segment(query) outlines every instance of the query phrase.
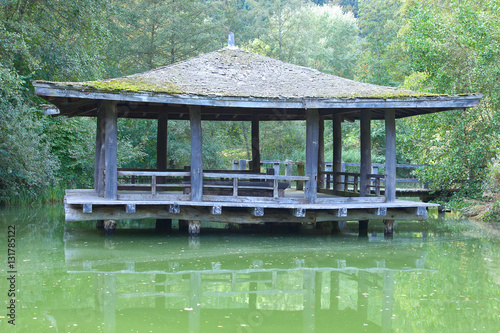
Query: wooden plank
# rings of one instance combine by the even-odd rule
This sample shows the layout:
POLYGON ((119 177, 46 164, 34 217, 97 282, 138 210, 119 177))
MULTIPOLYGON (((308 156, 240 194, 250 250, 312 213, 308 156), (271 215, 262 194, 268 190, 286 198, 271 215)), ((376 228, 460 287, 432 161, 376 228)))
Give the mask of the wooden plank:
POLYGON ((369 185, 370 181, 367 175, 372 173, 371 170, 371 112, 368 110, 361 110, 360 133, 360 142, 361 156, 360 179, 360 196, 366 196, 370 193, 369 189, 369 185))
POLYGON ((154 176, 159 177, 163 176, 180 177, 188 177, 190 176, 190 172, 178 171, 166 171, 162 172, 158 171, 118 171, 118 176, 154 176))
POLYGON ((202 138, 201 115, 201 108, 198 106, 189 106, 190 116, 191 138, 191 201, 202 201, 203 191, 203 174, 202 151, 202 138))
POLYGON ((319 137, 319 113, 317 109, 306 110, 306 176, 310 178, 306 182, 304 191, 309 203, 313 203, 317 197, 317 188, 318 166, 319 137))
POLYGON ((117 200, 117 122, 116 103, 114 102, 105 101, 102 105, 103 117, 104 117, 105 143, 105 173, 104 177, 105 181, 104 192, 106 200, 117 200))
POLYGON ((388 202, 392 202, 396 200, 396 134, 395 115, 395 111, 392 109, 385 111, 385 122, 386 140, 385 147, 386 145, 385 156, 385 172, 387 176, 385 183, 385 195, 388 202))

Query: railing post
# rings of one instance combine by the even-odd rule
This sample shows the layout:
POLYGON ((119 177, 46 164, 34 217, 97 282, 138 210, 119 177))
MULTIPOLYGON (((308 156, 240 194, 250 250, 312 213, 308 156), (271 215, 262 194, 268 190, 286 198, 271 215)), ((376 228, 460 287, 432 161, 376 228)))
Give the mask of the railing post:
POLYGON ((201 115, 201 108, 198 106, 189 106, 190 116, 191 138, 191 201, 202 201, 203 191, 203 174, 202 151, 202 138, 201 115))

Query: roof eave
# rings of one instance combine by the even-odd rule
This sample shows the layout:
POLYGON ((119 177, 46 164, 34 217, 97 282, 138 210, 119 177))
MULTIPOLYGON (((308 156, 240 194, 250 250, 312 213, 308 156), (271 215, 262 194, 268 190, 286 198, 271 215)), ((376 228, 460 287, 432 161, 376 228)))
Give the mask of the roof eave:
POLYGON ((414 97, 410 96, 394 98, 344 97, 340 98, 272 98, 221 96, 210 95, 206 96, 183 94, 174 94, 143 92, 130 92, 124 91, 116 93, 112 92, 88 91, 66 87, 43 81, 33 81, 36 94, 41 97, 52 97, 118 101, 186 105, 193 105, 217 107, 250 108, 319 109, 395 109, 424 108, 445 110, 446 109, 456 109, 473 107, 477 106, 482 98, 482 94, 453 96, 447 95, 414 97))

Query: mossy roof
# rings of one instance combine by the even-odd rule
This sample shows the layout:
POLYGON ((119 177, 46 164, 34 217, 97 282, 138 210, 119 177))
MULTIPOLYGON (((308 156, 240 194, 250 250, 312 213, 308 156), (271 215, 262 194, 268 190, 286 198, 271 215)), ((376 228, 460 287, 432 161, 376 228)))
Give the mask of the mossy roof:
MULTIPOLYGON (((216 107, 259 108, 343 108, 349 103, 348 108, 354 109, 361 108, 385 109, 390 108, 406 108, 406 113, 396 115, 400 117, 414 114, 407 107, 427 108, 433 112, 454 108, 442 103, 444 98, 448 101, 449 97, 440 96, 359 82, 324 73, 314 69, 295 65, 240 49, 230 47, 143 73, 113 79, 83 82, 59 82, 33 81, 37 94, 64 109, 59 97, 67 97, 155 103, 163 103, 185 105, 193 104, 216 107), (392 105, 386 104, 366 104, 366 100, 391 101, 392 105), (403 100, 412 102, 403 107, 393 103, 403 100), (434 100, 439 100, 441 106, 428 104, 434 100)), ((460 103, 460 107, 468 107, 470 103, 469 99, 467 103, 460 103)), ((428 112, 421 110, 416 114, 428 112)))

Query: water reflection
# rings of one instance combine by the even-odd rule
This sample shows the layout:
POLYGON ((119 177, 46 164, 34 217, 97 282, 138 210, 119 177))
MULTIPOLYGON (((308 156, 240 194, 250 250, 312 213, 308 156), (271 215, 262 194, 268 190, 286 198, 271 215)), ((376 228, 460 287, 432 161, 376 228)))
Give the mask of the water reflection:
MULTIPOLYGON (((341 236, 318 236, 307 234, 244 234, 231 231, 206 232, 199 238, 190 238, 181 233, 167 235, 139 227, 154 227, 154 223, 129 224, 130 230, 119 229, 113 237, 106 237, 88 224, 64 224, 60 209, 35 208, 0 210, 0 229, 5 230, 7 225, 16 225, 18 274, 16 308, 16 332, 304 332, 468 332, 472 331, 497 332, 500 325, 500 236, 490 230, 461 219, 431 220, 426 223, 398 223, 393 241, 384 240, 383 225, 371 224, 368 238, 358 239, 356 222, 341 236)), ((7 289, 5 250, 0 252, 0 293, 4 294, 7 289)), ((6 315, 0 311, 0 331, 9 328, 6 315)), ((6 249, 6 238, 0 238, 0 249, 6 249)), ((4 295, 0 301, 8 302, 4 295)))
POLYGON ((394 293, 394 273, 428 271, 425 267, 426 252, 422 250, 409 251, 404 247, 388 246, 385 242, 373 247, 369 251, 353 252, 353 247, 364 243, 345 244, 348 249, 336 248, 332 251, 331 239, 318 238, 314 248, 303 248, 297 238, 286 239, 258 238, 259 246, 255 246, 255 238, 243 236, 206 236, 202 238, 172 237, 167 241, 129 246, 133 238, 104 238, 86 237, 71 230, 65 233, 65 261, 68 273, 92 276, 98 286, 95 290, 95 309, 103 313, 104 332, 120 331, 125 328, 121 323, 124 315, 128 324, 148 316, 155 323, 160 317, 163 324, 176 331, 205 332, 223 328, 247 332, 279 323, 280 331, 307 332, 324 332, 333 324, 340 331, 356 331, 360 329, 375 332, 392 332, 394 293))

